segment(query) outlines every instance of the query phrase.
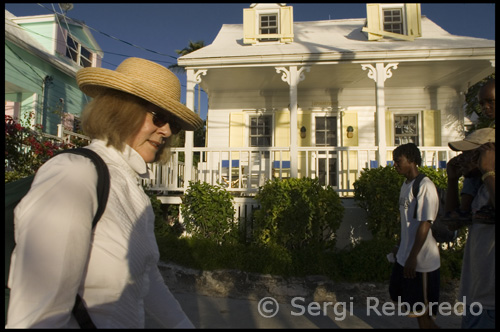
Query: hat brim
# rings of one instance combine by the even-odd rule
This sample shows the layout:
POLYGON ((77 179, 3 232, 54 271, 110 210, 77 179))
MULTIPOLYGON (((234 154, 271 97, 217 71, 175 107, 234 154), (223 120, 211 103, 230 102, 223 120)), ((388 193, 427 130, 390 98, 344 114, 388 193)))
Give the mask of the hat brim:
POLYGON ((469 141, 461 140, 463 141, 449 142, 448 145, 453 151, 468 151, 476 149, 480 147, 480 145, 475 143, 467 142, 469 141))
POLYGON ((191 131, 195 130, 202 126, 203 120, 197 114, 181 103, 161 93, 153 87, 148 86, 142 82, 140 84, 134 81, 127 76, 119 72, 107 69, 94 67, 89 67, 81 70, 77 73, 77 82, 81 90, 87 95, 91 97, 95 97, 108 88, 117 90, 131 94, 150 102, 176 117, 180 129, 191 131))

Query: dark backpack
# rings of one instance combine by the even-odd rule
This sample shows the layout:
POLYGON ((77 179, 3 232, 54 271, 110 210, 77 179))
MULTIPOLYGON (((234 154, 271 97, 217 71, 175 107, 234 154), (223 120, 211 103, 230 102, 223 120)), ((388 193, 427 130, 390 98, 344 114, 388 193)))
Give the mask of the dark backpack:
MULTIPOLYGON (((17 205, 30 189, 35 175, 32 175, 25 178, 5 184, 5 323, 7 320, 7 314, 10 295, 10 289, 8 288, 7 281, 9 276, 11 256, 15 246, 14 229, 14 210, 17 205)), ((97 153, 89 149, 81 148, 64 150, 59 153, 71 153, 84 156, 92 160, 96 167, 98 175, 97 191, 98 201, 98 208, 92 224, 93 229, 101 217, 105 209, 108 197, 110 184, 110 178, 109 171, 106 164, 97 153)), ((81 328, 95 328, 83 304, 79 295, 77 293, 73 313, 81 328)))
MULTIPOLYGON (((449 230, 447 226, 441 221, 442 210, 444 210, 444 205, 443 192, 436 188, 438 192, 439 206, 440 206, 437 218, 432 223, 431 229, 433 236, 438 243, 447 243, 452 242, 456 239, 458 235, 458 231, 453 231, 449 230)), ((416 203, 413 217, 416 218, 416 215, 418 204, 417 196, 419 191, 421 181, 426 175, 422 173, 418 173, 420 174, 415 178, 412 189, 415 200, 417 200, 416 203)))

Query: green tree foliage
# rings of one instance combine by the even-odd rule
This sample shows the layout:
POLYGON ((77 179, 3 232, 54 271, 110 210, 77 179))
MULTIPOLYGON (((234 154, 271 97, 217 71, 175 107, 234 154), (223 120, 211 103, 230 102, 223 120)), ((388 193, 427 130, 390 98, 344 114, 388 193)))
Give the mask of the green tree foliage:
POLYGON ((255 197, 260 203, 261 209, 254 212, 254 220, 253 229, 255 242, 263 244, 276 244, 291 250, 300 249, 311 246, 322 248, 327 247, 333 248, 336 242, 335 233, 340 226, 343 216, 344 210, 339 197, 332 187, 323 188, 317 179, 304 178, 300 179, 279 179, 268 180, 255 197))
MULTIPOLYGON (((175 51, 180 57, 188 54, 204 47, 205 45, 203 40, 200 40, 195 42, 191 41, 190 40, 188 46, 184 48, 181 50, 177 50, 175 51)), ((173 64, 167 67, 173 71, 180 72, 184 72, 184 68, 179 66, 177 65, 179 64, 173 64)))
POLYGON ((204 239, 208 239, 218 244, 237 241, 238 237, 238 225, 233 221, 235 212, 232 195, 221 185, 213 185, 203 182, 196 182, 190 181, 188 188, 182 200, 181 210, 184 220, 184 224, 186 231, 194 237, 204 239))

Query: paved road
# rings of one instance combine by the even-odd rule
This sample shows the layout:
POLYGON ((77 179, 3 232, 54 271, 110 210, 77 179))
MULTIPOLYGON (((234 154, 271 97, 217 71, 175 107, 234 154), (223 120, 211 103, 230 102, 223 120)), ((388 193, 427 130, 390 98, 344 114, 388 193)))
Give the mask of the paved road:
MULTIPOLYGON (((376 303, 375 299, 367 304, 371 307, 367 309, 366 303, 362 304, 347 302, 345 309, 339 305, 330 304, 325 307, 319 303, 307 303, 298 299, 292 303, 278 303, 279 311, 272 317, 266 319, 263 315, 273 315, 276 310, 276 303, 252 300, 212 297, 190 293, 173 293, 176 297, 196 328, 348 328, 352 329, 367 328, 383 329, 390 328, 418 328, 418 324, 415 318, 399 315, 397 309, 392 309, 387 303, 384 311, 383 307, 384 303, 376 303)), ((447 316, 441 315, 436 318, 436 323, 442 328, 451 328, 456 329, 460 328, 461 317, 455 314, 452 309, 442 312, 451 314, 447 316)), ((147 328, 156 328, 155 323, 148 319, 147 328)))

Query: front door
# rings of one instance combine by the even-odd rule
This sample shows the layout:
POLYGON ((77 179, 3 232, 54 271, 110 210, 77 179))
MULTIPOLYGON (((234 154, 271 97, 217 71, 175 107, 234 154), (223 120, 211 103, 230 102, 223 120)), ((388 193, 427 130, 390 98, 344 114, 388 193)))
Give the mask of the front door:
MULTIPOLYGON (((315 146, 336 147, 338 141, 337 116, 315 116, 315 146)), ((338 176, 338 167, 337 163, 338 157, 336 151, 323 151, 318 154, 317 164, 318 176, 320 184, 324 186, 329 185, 334 187, 338 186, 337 180, 338 176)))

